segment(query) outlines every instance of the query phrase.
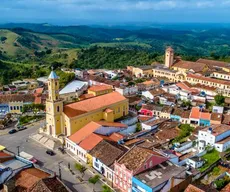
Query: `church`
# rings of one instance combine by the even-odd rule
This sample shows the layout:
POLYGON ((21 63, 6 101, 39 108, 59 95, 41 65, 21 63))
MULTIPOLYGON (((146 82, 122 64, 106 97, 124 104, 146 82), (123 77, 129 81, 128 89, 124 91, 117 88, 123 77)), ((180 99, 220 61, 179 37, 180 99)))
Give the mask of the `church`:
POLYGON ((129 110, 128 100, 123 96, 117 92, 113 92, 103 95, 98 96, 84 100, 64 105, 64 100, 60 98, 59 91, 59 78, 56 73, 52 70, 48 78, 48 97, 46 101, 46 128, 45 133, 52 136, 57 138, 60 135, 70 136, 77 131, 87 124, 92 121, 99 121, 114 122, 115 120, 127 115, 129 110))

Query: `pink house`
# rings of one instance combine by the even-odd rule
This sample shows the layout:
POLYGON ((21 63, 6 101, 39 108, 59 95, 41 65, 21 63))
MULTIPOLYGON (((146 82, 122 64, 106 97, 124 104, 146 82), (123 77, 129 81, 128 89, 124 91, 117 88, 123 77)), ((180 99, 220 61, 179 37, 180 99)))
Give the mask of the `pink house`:
POLYGON ((114 164, 114 178, 113 183, 114 187, 118 188, 119 189, 123 192, 131 192, 132 190, 132 177, 135 175, 155 166, 156 165, 166 161, 168 159, 157 152, 146 149, 139 147, 135 146, 132 148, 124 155, 117 161, 114 164))

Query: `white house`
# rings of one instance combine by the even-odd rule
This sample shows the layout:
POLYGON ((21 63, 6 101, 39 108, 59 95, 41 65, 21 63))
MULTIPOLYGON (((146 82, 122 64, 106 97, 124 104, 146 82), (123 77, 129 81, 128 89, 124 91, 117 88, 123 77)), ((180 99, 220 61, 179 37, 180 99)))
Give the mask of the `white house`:
POLYGON ((119 92, 121 95, 127 96, 132 95, 136 95, 138 92, 138 87, 136 86, 127 86, 129 87, 123 86, 119 86, 121 87, 115 87, 115 91, 119 92))
POLYGON ((188 158, 186 163, 188 167, 189 166, 192 167, 196 169, 202 167, 203 166, 205 162, 201 157, 195 156, 194 157, 188 158))
POLYGON ((209 145, 210 146, 214 146, 217 151, 222 152, 230 148, 230 126, 228 125, 220 124, 222 125, 213 125, 204 129, 200 130, 198 134, 198 138, 199 144, 198 143, 199 151, 201 151, 205 150, 205 147, 209 145))

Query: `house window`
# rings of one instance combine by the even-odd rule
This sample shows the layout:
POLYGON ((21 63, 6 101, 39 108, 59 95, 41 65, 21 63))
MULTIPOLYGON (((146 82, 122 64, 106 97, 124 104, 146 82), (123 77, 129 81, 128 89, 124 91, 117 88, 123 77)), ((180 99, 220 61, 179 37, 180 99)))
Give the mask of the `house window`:
POLYGON ((57 106, 57 112, 61 111, 60 110, 59 106, 57 106))

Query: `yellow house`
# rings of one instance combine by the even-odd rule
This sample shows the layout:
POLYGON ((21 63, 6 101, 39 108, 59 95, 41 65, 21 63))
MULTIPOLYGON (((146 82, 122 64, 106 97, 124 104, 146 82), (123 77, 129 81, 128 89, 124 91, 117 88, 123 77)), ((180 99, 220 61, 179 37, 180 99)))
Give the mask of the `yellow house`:
POLYGON ((10 102, 8 103, 9 107, 9 112, 12 113, 21 114, 22 113, 22 109, 24 104, 22 101, 16 101, 14 102, 10 102))
POLYGON ((88 94, 91 94, 95 96, 103 95, 109 93, 111 93, 113 90, 112 86, 108 85, 93 85, 95 86, 91 86, 88 90, 88 94))
POLYGON ((152 72, 153 66, 149 65, 146 66, 141 66, 137 67, 129 66, 128 65, 127 70, 130 70, 134 76, 135 75, 137 77, 152 77, 153 75, 153 70, 152 72))
POLYGON ((47 124, 46 129, 46 133, 55 137, 61 134, 67 135, 67 136, 71 135, 81 128, 87 124, 92 121, 97 121, 104 120, 109 122, 113 122, 115 120, 127 115, 129 110, 128 106, 128 100, 123 96, 117 92, 113 92, 77 102, 72 103, 64 106, 62 100, 59 95, 59 78, 53 70, 49 77, 48 81, 48 85, 49 95, 46 104, 46 112, 47 110, 46 118, 47 124))

